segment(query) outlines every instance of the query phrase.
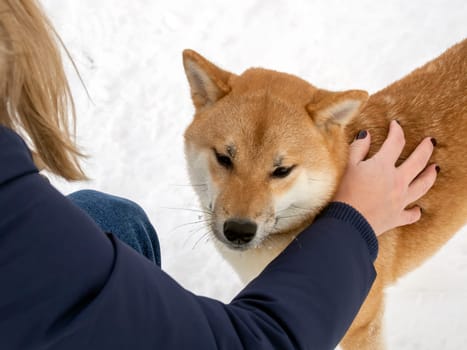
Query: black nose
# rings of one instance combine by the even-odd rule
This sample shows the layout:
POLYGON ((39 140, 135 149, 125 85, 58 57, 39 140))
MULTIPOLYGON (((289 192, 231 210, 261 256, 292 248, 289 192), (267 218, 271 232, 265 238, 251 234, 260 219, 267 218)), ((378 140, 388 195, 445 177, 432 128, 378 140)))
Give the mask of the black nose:
POLYGON ((224 234, 226 238, 230 241, 238 244, 242 244, 250 242, 252 240, 256 233, 257 228, 257 224, 247 219, 240 218, 230 219, 224 222, 224 234))

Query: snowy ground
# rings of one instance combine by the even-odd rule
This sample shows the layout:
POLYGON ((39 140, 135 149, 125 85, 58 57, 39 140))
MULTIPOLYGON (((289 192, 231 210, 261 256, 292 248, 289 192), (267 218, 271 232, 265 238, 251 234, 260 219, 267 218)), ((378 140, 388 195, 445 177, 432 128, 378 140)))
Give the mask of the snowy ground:
MULTIPOLYGON (((176 227, 199 219, 194 212, 166 208, 197 208, 196 199, 188 184, 182 148, 184 129, 190 121, 193 110, 181 63, 181 50, 192 47, 224 67, 238 73, 250 66, 262 66, 298 75, 323 88, 334 89, 360 88, 375 92, 441 52, 467 35, 467 4, 466 0, 358 1, 329 0, 323 1, 232 1, 88 0, 43 0, 44 5, 76 62, 91 96, 90 102, 71 69, 70 77, 78 108, 78 141, 90 156, 84 167, 93 180, 88 183, 66 184, 55 179, 54 183, 66 193, 83 188, 93 188, 134 199, 145 208, 159 232, 162 245, 164 269, 191 291, 228 301, 241 286, 231 270, 220 258, 209 243, 199 239, 205 231, 200 223, 176 227)), ((386 317, 389 348, 398 350, 415 349, 467 349, 467 260, 467 232, 465 228, 433 259, 389 290, 386 317)))

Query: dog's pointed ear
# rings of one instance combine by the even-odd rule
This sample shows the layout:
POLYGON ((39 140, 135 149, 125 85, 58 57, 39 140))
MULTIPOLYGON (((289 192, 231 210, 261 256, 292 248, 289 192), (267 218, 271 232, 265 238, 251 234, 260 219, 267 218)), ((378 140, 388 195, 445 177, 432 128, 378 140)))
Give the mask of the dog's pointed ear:
POLYGON ((336 124, 342 126, 346 126, 362 109, 368 99, 368 94, 366 91, 358 90, 352 90, 340 92, 334 92, 323 90, 318 90, 315 95, 312 102, 306 105, 306 109, 315 122, 316 126, 326 128, 331 124, 336 124))
POLYGON ((229 84, 229 78, 234 74, 221 69, 203 57, 193 50, 187 49, 183 51, 183 63, 186 75, 190 86, 192 99, 196 109, 201 109, 214 103, 223 97, 231 91, 231 88, 229 84))

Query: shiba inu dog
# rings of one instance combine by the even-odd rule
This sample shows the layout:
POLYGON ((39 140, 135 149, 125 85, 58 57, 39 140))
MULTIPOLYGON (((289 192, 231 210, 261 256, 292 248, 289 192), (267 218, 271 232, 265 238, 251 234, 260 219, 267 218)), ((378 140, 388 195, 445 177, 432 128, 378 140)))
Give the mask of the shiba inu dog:
POLYGON ((369 157, 377 151, 386 137, 390 120, 397 119, 405 130, 406 145, 398 163, 402 162, 425 136, 432 136, 439 142, 431 159, 442 168, 435 185, 427 195, 415 203, 423 209, 422 219, 415 224, 397 228, 379 237, 379 255, 375 263, 378 276, 367 299, 341 344, 344 349, 383 349, 382 322, 384 303, 384 288, 428 259, 466 223, 467 213, 467 84, 467 39, 447 50, 444 54, 384 89, 370 96, 364 91, 357 90, 338 92, 322 90, 295 76, 259 68, 252 68, 239 75, 223 70, 190 49, 183 52, 183 61, 195 109, 194 120, 185 132, 185 149, 190 177, 208 218, 219 249, 245 282, 253 278, 296 237, 331 199, 346 167, 349 144, 359 130, 367 129, 373 137, 369 157))

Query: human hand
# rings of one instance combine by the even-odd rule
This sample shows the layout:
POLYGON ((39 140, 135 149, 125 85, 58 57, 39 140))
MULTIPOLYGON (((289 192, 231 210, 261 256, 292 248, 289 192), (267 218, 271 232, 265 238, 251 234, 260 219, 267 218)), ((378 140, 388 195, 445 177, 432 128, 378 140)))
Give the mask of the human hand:
POLYGON ((404 134, 402 128, 396 121, 391 121, 388 137, 379 151, 371 158, 364 160, 369 150, 371 139, 371 135, 365 131, 359 133, 360 139, 356 139, 350 146, 349 161, 341 182, 333 200, 347 203, 359 211, 367 219, 377 236, 393 228, 413 223, 419 220, 421 216, 421 209, 416 206, 406 210, 407 206, 422 197, 433 186, 440 168, 435 164, 427 165, 437 141, 429 137, 425 138, 408 158, 399 167, 394 166, 401 153, 405 144, 404 134))

